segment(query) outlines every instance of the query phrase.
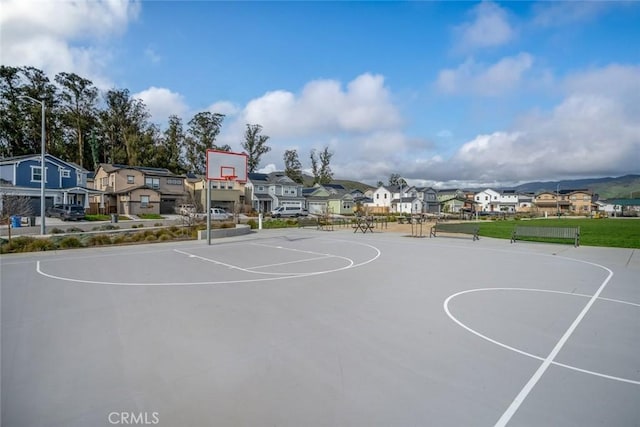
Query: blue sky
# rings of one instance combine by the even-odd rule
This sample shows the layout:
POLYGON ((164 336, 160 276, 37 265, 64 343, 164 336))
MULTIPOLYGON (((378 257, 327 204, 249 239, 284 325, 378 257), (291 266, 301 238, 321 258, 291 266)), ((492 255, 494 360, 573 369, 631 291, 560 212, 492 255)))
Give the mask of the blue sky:
POLYGON ((374 183, 398 172, 411 183, 438 186, 495 184, 640 173, 640 2, 287 2, 151 1, 135 2, 2 0, 2 65, 33 65, 53 74, 61 71, 74 72, 91 79, 99 88, 126 88, 146 103, 155 122, 163 126, 170 114, 178 114, 186 122, 199 110, 226 114, 219 141, 240 152, 245 124, 261 124, 272 149, 260 162, 264 172, 283 168, 283 151, 296 148, 305 167, 309 167, 309 150, 328 146, 334 154, 331 165, 336 177, 374 183))

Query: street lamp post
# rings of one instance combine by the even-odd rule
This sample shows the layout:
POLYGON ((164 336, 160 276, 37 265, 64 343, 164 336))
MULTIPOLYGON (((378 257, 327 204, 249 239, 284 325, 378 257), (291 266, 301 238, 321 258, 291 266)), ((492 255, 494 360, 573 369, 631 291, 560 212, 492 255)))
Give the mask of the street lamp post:
POLYGON ((45 143, 46 137, 45 130, 45 101, 36 99, 29 96, 23 95, 22 98, 41 104, 41 167, 40 210, 41 221, 40 228, 40 234, 45 235, 45 208, 46 210, 45 195, 46 168, 45 157, 45 143))

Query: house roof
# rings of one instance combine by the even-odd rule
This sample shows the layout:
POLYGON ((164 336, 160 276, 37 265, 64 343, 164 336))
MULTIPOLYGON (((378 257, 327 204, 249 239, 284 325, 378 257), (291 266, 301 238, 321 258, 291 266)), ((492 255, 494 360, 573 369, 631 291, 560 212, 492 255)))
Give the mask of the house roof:
POLYGON ((156 168, 141 166, 132 166, 120 164, 113 164, 101 163, 99 166, 107 172, 109 173, 124 169, 135 170, 147 175, 167 176, 174 177, 186 177, 183 175, 175 174, 168 169, 164 168, 156 168))
MULTIPOLYGON (((23 161, 32 159, 38 161, 42 158, 40 154, 27 154, 29 155, 24 155, 1 158, 0 164, 6 164, 17 163, 23 161)), ((50 154, 44 154, 48 161, 57 162, 66 164, 75 169, 82 172, 89 173, 86 169, 73 162, 66 161, 50 154)))
POLYGON ((130 187, 111 193, 112 194, 118 194, 116 195, 126 194, 139 189, 143 189, 153 191, 159 194, 162 194, 157 190, 152 188, 145 185, 141 185, 137 186, 134 186, 130 187))

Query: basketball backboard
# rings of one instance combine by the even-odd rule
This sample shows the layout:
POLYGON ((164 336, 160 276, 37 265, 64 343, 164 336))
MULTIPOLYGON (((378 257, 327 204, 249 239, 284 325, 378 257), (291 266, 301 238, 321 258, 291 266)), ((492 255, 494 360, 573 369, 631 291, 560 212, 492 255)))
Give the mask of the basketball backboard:
POLYGON ((207 149, 207 155, 206 176, 207 180, 228 180, 237 181, 243 183, 247 181, 247 173, 248 155, 244 153, 238 153, 221 151, 212 149, 207 149))

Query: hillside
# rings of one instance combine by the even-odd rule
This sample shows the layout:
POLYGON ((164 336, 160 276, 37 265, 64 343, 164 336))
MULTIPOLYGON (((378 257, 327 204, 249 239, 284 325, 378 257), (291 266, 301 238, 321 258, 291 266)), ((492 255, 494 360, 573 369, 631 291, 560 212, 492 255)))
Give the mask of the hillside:
POLYGON ((558 187, 561 189, 588 189, 599 195, 600 199, 615 198, 630 198, 633 193, 633 197, 640 197, 640 175, 626 175, 619 177, 610 177, 586 179, 537 182, 533 182, 522 184, 514 188, 516 191, 531 192, 535 192, 544 190, 555 191, 558 187))

